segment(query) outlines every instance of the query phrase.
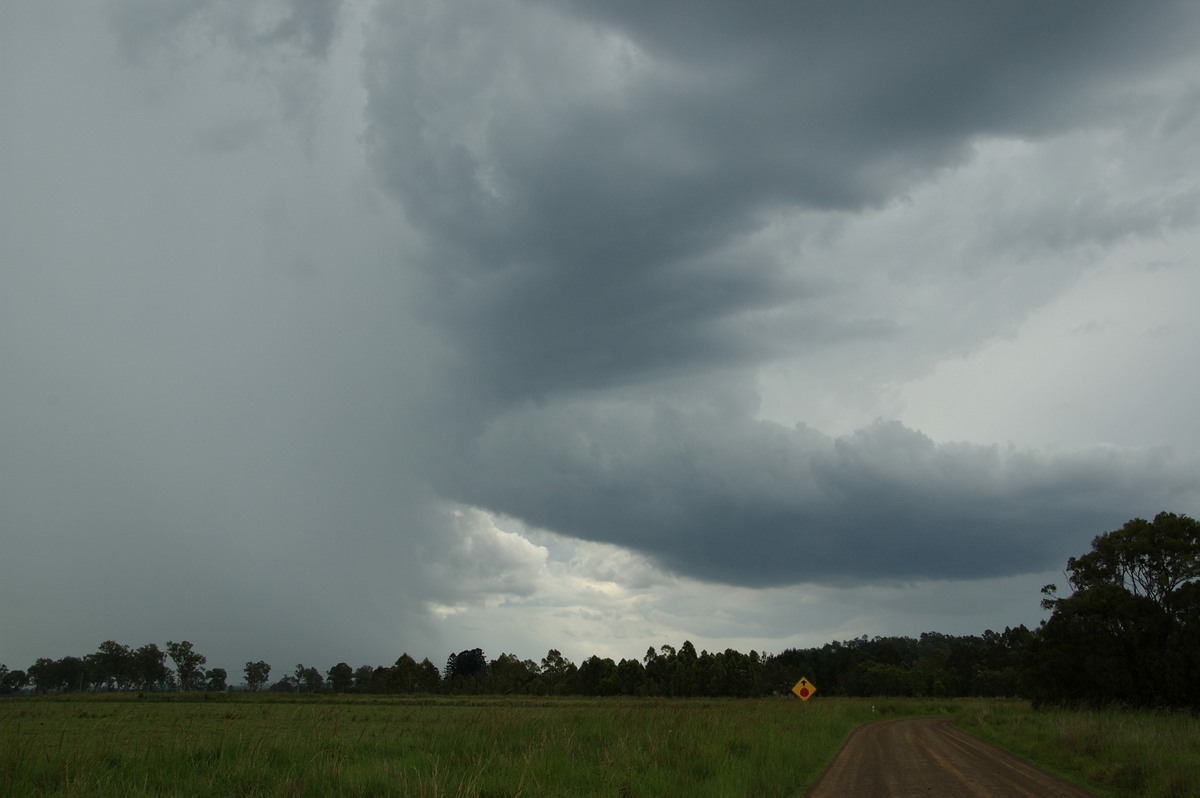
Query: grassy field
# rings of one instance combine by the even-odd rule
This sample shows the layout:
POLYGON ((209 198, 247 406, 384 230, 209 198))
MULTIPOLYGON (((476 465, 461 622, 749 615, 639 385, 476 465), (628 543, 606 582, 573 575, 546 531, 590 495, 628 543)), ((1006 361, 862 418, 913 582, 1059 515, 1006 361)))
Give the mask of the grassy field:
POLYGON ((959 727, 1108 796, 1144 798, 1180 798, 1200 795, 1200 718, 1183 712, 1041 710, 1031 711, 1026 702, 961 700, 954 705, 959 727))
POLYGON ((249 696, 191 701, 101 696, 0 700, 0 791, 7 795, 75 795, 410 796, 661 796, 794 795, 817 775, 853 727, 871 717, 869 704, 842 701, 810 706, 807 718, 797 701, 603 700, 284 700, 249 696))
POLYGON ((188 695, 180 696, 77 696, 0 699, 0 795, 456 796, 796 796, 816 777, 856 725, 886 716, 954 713, 967 729, 1065 773, 1086 773, 1094 783, 1116 783, 1133 789, 1113 795, 1200 795, 1187 763, 1198 761, 1196 720, 1184 716, 1090 715, 1083 713, 1034 713, 1018 702, 816 699, 805 708, 795 700, 371 699, 188 695), (1135 748, 1121 733, 1156 742, 1135 748))

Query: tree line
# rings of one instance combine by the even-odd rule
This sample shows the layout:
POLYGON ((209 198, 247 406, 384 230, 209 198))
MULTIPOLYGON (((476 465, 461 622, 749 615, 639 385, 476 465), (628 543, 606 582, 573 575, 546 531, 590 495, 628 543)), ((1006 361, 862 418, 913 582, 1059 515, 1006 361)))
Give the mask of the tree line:
MULTIPOLYGON (((503 653, 492 659, 479 647, 450 654, 442 668, 404 653, 391 666, 351 666, 342 661, 325 672, 300 664, 271 683, 271 666, 263 661, 248 661, 243 671, 245 689, 305 693, 422 694, 493 694, 612 696, 743 697, 786 695, 800 676, 808 677, 824 695, 866 696, 1027 697, 1036 703, 1200 707, 1200 524, 1186 516, 1160 512, 1153 521, 1133 519, 1120 529, 1094 538, 1090 553, 1068 560, 1066 573, 1072 594, 1060 598, 1054 585, 1045 586, 1043 605, 1052 615, 1034 631, 1023 626, 964 637, 927 632, 917 637, 863 637, 777 653, 697 650, 690 641, 648 649, 642 657, 617 660, 592 655, 576 665, 554 648, 538 661, 503 653)), ((206 659, 187 641, 134 648, 106 640, 93 655, 39 660, 23 672, 0 665, 0 691, 198 690, 223 691, 230 688, 225 669, 205 669, 206 659)))
POLYGON ((300 664, 271 683, 272 666, 262 661, 245 663, 243 688, 230 687, 225 669, 203 669, 206 659, 188 643, 168 643, 165 651, 154 644, 134 648, 106 640, 93 655, 39 660, 24 671, 11 671, 0 664, 0 689, 7 693, 30 689, 39 693, 196 690, 222 692, 232 689, 297 693, 426 694, 503 694, 604 696, 753 697, 787 694, 801 673, 819 685, 823 693, 834 695, 1017 695, 1020 648, 1031 633, 1022 626, 1005 632, 963 637, 926 633, 918 637, 860 638, 809 649, 791 649, 771 655, 727 649, 720 652, 698 651, 690 641, 648 649, 642 658, 615 660, 594 655, 576 664, 553 648, 537 661, 506 653, 490 659, 480 647, 451 654, 441 669, 426 658, 419 662, 405 652, 391 665, 353 667, 342 661, 325 672, 300 664), (168 657, 176 664, 174 670, 165 664, 168 657))

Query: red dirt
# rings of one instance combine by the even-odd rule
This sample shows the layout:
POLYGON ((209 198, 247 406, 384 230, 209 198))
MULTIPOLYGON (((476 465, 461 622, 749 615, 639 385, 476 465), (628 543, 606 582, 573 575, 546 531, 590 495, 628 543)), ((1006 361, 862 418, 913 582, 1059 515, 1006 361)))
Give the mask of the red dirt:
POLYGON ((865 796, 869 798, 886 798, 902 796, 935 796, 939 798, 1095 798, 1095 794, 1051 774, 1014 755, 955 728, 950 718, 913 718, 885 720, 865 725, 855 730, 835 759, 804 795, 808 798, 836 798, 842 796, 865 796))

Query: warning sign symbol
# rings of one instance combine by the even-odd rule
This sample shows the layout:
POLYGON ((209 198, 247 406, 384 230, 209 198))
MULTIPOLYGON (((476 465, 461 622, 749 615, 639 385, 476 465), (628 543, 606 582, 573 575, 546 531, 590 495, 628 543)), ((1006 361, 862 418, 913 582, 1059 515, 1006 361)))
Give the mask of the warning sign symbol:
POLYGON ((792 692, 803 701, 808 701, 817 690, 815 686, 803 676, 792 688, 792 692))

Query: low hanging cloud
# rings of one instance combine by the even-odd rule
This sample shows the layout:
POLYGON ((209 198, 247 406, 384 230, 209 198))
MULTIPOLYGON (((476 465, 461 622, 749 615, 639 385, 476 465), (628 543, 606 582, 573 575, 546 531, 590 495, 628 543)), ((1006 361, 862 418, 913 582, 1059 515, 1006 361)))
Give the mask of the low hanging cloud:
POLYGON ((1049 456, 992 445, 940 444, 895 422, 876 424, 852 435, 834 439, 812 430, 706 411, 660 406, 563 403, 551 408, 528 407, 496 417, 478 440, 473 457, 459 460, 446 491, 564 534, 640 549, 666 567, 700 578, 756 586, 802 582, 843 583, 877 579, 960 579, 1011 575, 1046 569, 1065 560, 1079 540, 1121 520, 1131 507, 1154 507, 1196 491, 1193 464, 1181 462, 1167 451, 1094 450, 1049 456))

